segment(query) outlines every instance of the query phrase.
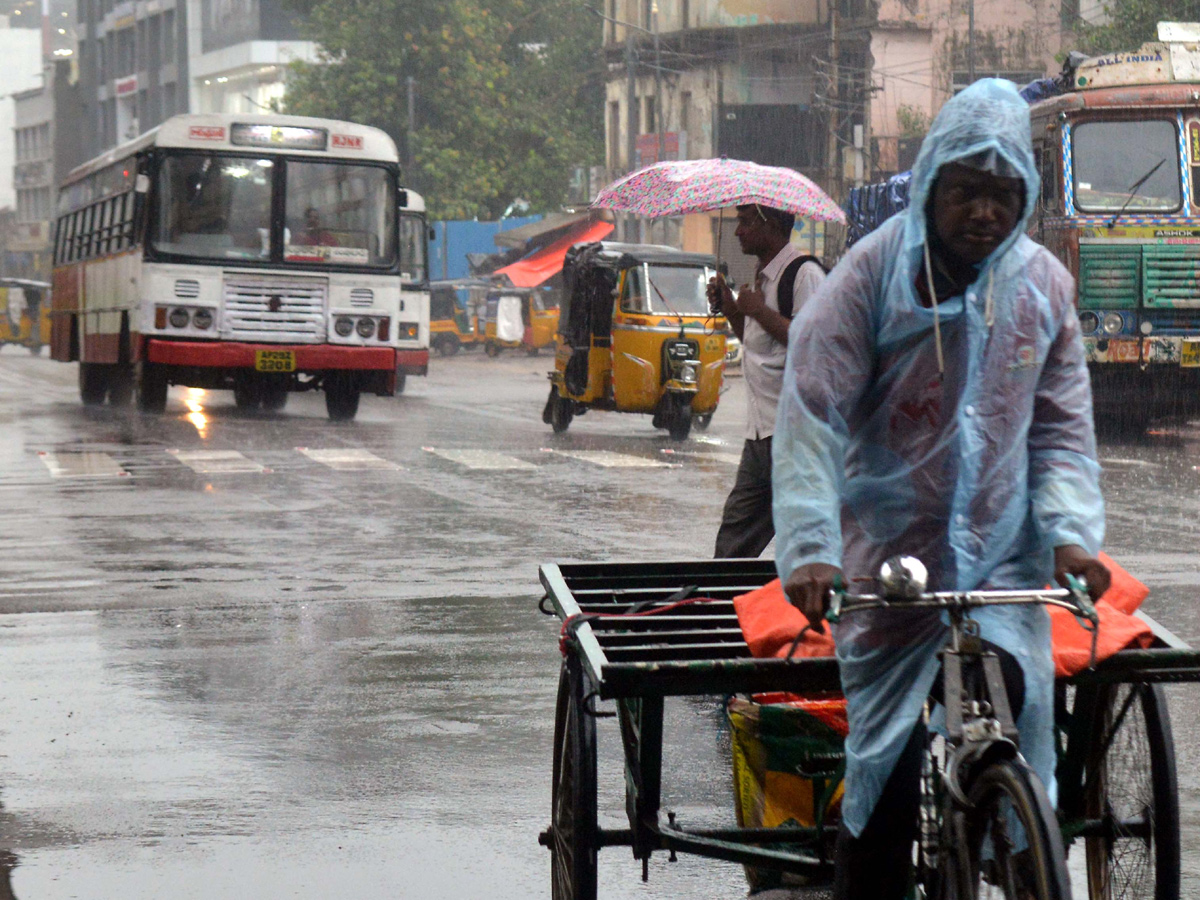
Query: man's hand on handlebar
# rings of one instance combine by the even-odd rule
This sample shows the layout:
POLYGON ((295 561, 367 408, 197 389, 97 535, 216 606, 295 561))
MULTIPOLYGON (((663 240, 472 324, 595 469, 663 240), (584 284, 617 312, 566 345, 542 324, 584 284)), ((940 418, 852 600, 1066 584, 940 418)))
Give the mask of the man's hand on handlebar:
POLYGON ((804 614, 815 629, 819 626, 828 608, 830 595, 836 580, 842 575, 842 570, 835 566, 823 563, 810 563, 797 568, 789 577, 783 588, 788 600, 804 614))
POLYGON ((1071 575, 1085 580, 1089 596, 1094 603, 1108 590, 1111 580, 1110 572, 1099 560, 1092 557, 1079 545, 1064 545, 1055 548, 1055 578, 1058 584, 1064 587, 1068 587, 1067 575, 1071 575))

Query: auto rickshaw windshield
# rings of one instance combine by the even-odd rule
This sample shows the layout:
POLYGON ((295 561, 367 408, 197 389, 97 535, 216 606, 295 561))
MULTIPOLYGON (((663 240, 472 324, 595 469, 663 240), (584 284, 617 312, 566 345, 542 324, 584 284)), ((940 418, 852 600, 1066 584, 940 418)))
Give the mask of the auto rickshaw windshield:
POLYGON ((709 267, 643 264, 627 272, 621 307, 627 312, 708 316, 708 305, 706 290, 709 279, 715 275, 715 270, 709 267))

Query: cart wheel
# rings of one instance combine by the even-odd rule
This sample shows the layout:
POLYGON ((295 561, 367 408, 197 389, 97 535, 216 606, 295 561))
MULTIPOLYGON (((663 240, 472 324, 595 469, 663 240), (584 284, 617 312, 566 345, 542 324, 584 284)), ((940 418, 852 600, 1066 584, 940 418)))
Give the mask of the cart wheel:
POLYGON ((1174 748, 1165 696, 1160 685, 1134 684, 1112 684, 1100 689, 1085 775, 1085 813, 1088 819, 1101 819, 1103 834, 1085 838, 1089 900, 1114 900, 1131 897, 1159 900, 1178 900, 1180 893, 1180 825, 1174 748))
POLYGON ((550 833, 552 900, 595 900, 597 893, 597 852, 598 848, 597 775, 595 719, 586 707, 587 682, 576 657, 568 657, 561 670, 556 711, 554 743, 552 812, 550 833))

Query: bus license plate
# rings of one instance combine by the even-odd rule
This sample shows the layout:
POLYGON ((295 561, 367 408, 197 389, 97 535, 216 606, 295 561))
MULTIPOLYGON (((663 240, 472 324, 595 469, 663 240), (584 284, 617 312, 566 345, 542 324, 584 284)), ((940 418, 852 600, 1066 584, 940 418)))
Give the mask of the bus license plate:
POLYGON ((1200 340, 1183 340, 1181 347, 1181 352, 1180 365, 1183 367, 1200 367, 1200 340))
POLYGON ((255 350, 255 369, 260 372, 294 372, 296 368, 295 355, 294 351, 288 350, 255 350))

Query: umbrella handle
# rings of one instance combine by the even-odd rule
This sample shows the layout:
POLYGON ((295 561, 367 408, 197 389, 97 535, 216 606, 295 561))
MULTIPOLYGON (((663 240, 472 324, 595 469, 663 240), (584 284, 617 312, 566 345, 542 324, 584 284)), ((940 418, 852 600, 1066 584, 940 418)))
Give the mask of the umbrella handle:
POLYGON ((717 271, 720 275, 721 252, 721 248, 723 228, 723 207, 719 209, 718 228, 716 251, 717 271))

